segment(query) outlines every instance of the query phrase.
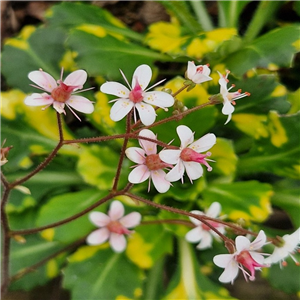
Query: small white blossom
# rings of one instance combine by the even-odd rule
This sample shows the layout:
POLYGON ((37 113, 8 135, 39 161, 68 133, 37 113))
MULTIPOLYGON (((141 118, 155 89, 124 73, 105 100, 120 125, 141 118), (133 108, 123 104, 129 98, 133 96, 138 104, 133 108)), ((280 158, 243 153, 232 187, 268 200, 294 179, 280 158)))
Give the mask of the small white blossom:
POLYGON ((208 81, 213 79, 209 76, 211 71, 208 66, 209 65, 198 65, 197 67, 193 61, 189 61, 186 73, 186 78, 187 78, 196 84, 199 84, 208 81))

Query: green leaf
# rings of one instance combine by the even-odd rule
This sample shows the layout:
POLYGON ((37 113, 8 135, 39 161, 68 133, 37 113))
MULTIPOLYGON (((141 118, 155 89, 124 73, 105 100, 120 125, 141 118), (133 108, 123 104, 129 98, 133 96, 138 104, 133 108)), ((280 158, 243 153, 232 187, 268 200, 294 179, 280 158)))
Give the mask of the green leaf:
POLYGON ((136 67, 142 64, 147 64, 152 66, 155 60, 168 60, 170 59, 166 56, 127 41, 121 40, 107 34, 104 29, 100 36, 85 31, 85 29, 82 30, 79 29, 72 31, 68 39, 68 44, 71 48, 74 51, 78 54, 75 59, 78 64, 87 70, 90 75, 94 76, 103 75, 107 78, 116 80, 121 78, 120 69, 122 70, 127 77, 129 81, 131 81, 130 77, 133 73, 136 67))
POLYGON ((268 135, 266 136, 260 136, 258 140, 256 140, 248 153, 240 157, 238 165, 238 170, 240 174, 267 173, 273 173, 280 176, 284 176, 295 179, 299 178, 299 168, 300 146, 299 140, 300 120, 299 122, 300 114, 281 116, 272 110, 269 114, 266 126, 268 135))
POLYGON ((61 29, 40 28, 33 31, 29 36, 21 33, 19 37, 8 39, 3 47, 2 60, 2 71, 7 81, 8 85, 20 89, 25 92, 29 92, 34 90, 28 85, 31 83, 27 76, 29 72, 41 68, 46 72, 52 75, 54 78, 59 79, 60 70, 59 63, 65 51, 64 47, 65 35, 61 29))
POLYGON ((128 245, 126 249, 126 254, 130 260, 138 266, 143 269, 148 269, 152 267, 156 261, 164 255, 172 253, 172 236, 168 232, 164 231, 162 225, 158 224, 149 224, 145 226, 140 226, 136 228, 134 233, 133 233, 128 240, 128 245))
POLYGON ((65 29, 71 29, 79 25, 84 24, 91 24, 98 25, 102 27, 108 32, 113 35, 114 34, 120 37, 126 37, 138 40, 141 40, 141 35, 127 28, 120 20, 116 18, 107 11, 95 5, 91 5, 84 3, 77 3, 75 2, 71 3, 65 2, 60 3, 60 4, 52 6, 46 15, 50 26, 57 27, 62 27, 65 29))
POLYGON ((103 249, 103 246, 84 246, 80 248, 70 257, 68 266, 64 270, 64 277, 63 286, 71 291, 72 299, 95 299, 99 300, 116 299, 122 299, 126 298, 131 299, 135 299, 143 293, 141 292, 143 274, 136 266, 129 261, 123 253, 119 254, 113 253, 111 249, 103 249))
MULTIPOLYGON (((42 206, 37 218, 36 223, 38 227, 50 224, 67 218, 81 212, 105 196, 106 192, 95 189, 90 189, 77 192, 61 194, 50 199, 48 203, 42 206)), ((53 240, 61 241, 63 243, 69 243, 88 234, 94 227, 89 220, 87 214, 86 214, 73 221, 55 228, 47 229, 41 233, 44 238, 52 241, 53 240)), ((104 211, 105 205, 101 205, 100 210, 104 211)))
MULTIPOLYGON (((110 148, 106 146, 91 145, 90 147, 85 149, 81 154, 79 158, 77 169, 79 173, 83 178, 85 182, 95 186, 102 190, 108 190, 112 188, 113 182, 115 175, 119 158, 119 155, 110 148), (93 172, 90 171, 93 170, 93 172)), ((120 179, 121 180, 120 184, 124 185, 128 182, 127 178, 130 170, 129 167, 129 160, 125 159, 123 167, 124 168, 120 179)))
POLYGON ((281 67, 287 67, 291 64, 293 55, 298 51, 296 46, 294 44, 299 38, 299 26, 295 25, 282 27, 269 32, 253 41, 251 44, 225 58, 223 62, 229 70, 238 75, 243 75, 246 71, 255 67, 277 69, 281 67))
POLYGON ((162 299, 187 299, 185 300, 203 299, 207 300, 214 299, 218 299, 222 300, 227 299, 235 299, 231 297, 226 289, 211 282, 205 275, 201 273, 200 268, 190 244, 189 244, 183 239, 178 240, 179 248, 179 263, 175 272, 167 289, 166 296, 162 299))
MULTIPOLYGON (((59 250, 63 247, 57 242, 46 242, 37 236, 35 235, 26 236, 26 242, 23 244, 18 243, 13 240, 11 244, 11 270, 11 274, 14 275, 19 271, 32 265, 38 262, 59 250)), ((64 259, 64 257, 60 257, 59 259, 56 258, 49 261, 44 265, 38 268, 32 272, 12 283, 13 284, 9 287, 14 290, 17 289, 29 290, 38 285, 43 285, 48 281, 59 275, 62 262, 64 259)))
POLYGON ((269 184, 261 183, 257 181, 246 181, 244 182, 236 182, 228 184, 211 184, 204 190, 203 195, 204 202, 207 207, 214 202, 219 202, 222 207, 222 213, 228 216, 228 218, 235 221, 241 218, 247 221, 251 221, 262 222, 267 219, 271 211, 270 199, 272 195, 272 188, 269 184))

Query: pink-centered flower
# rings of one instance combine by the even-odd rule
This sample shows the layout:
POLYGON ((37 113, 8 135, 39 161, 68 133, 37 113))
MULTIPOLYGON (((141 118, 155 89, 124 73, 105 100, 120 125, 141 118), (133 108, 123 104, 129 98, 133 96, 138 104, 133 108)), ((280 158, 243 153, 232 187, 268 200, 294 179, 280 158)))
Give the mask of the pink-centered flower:
POLYGON ((268 255, 257 252, 257 251, 266 244, 266 237, 265 232, 261 230, 258 235, 252 243, 251 241, 244 236, 237 236, 235 240, 235 244, 236 250, 233 254, 224 254, 216 255, 213 259, 213 261, 217 266, 225 269, 219 278, 219 281, 223 283, 227 283, 231 282, 233 284, 234 279, 237 277, 239 269, 242 271, 246 281, 248 280, 248 276, 251 281, 255 280, 255 271, 259 270, 263 267, 269 267, 269 265, 264 264, 264 255, 268 255))
POLYGON ((159 154, 160 159, 165 162, 169 164, 176 164, 170 172, 166 176, 166 180, 172 182, 176 181, 180 179, 183 181, 183 175, 185 170, 191 181, 197 179, 201 177, 203 173, 203 169, 201 165, 202 164, 206 166, 208 171, 212 171, 212 167, 208 163, 208 158, 212 153, 200 154, 211 148, 216 142, 216 136, 210 133, 206 135, 194 142, 194 134, 189 127, 183 125, 177 126, 177 133, 181 142, 180 149, 176 150, 170 149, 162 150, 159 154))
MULTIPOLYGON (((152 180, 154 185, 158 192, 163 193, 169 190, 171 183, 165 179, 165 173, 162 169, 173 166, 162 161, 157 153, 157 145, 155 142, 139 139, 139 143, 142 148, 134 147, 127 148, 125 152, 128 158, 132 161, 138 164, 130 173, 128 178, 129 182, 136 184, 143 182, 149 178, 149 185, 148 192, 150 189, 150 181, 152 180)), ((139 136, 143 136, 155 140, 157 139, 155 134, 151 131, 147 129, 140 130, 139 136)))
POLYGON ((141 218, 141 214, 137 212, 132 212, 125 216, 124 215, 124 208, 123 204, 119 201, 116 200, 111 203, 110 208, 107 215, 101 212, 90 212, 89 217, 90 221, 95 225, 101 228, 94 231, 88 236, 86 241, 90 245, 98 245, 102 244, 108 240, 112 249, 116 252, 121 252, 125 250, 127 242, 124 235, 128 235, 132 233, 128 228, 132 228, 140 224, 141 218))
POLYGON ((219 81, 220 87, 220 93, 223 99, 223 105, 222 112, 223 114, 228 116, 228 117, 225 123, 226 124, 231 120, 232 114, 234 111, 235 100, 248 96, 251 94, 247 92, 243 93, 242 94, 240 88, 238 91, 234 92, 228 92, 235 86, 233 85, 232 84, 230 88, 227 88, 227 83, 230 81, 227 79, 230 72, 230 71, 226 70, 226 75, 222 75, 219 71, 218 73, 220 77, 219 81))
POLYGON ((64 107, 67 106, 76 117, 80 120, 80 119, 72 109, 72 108, 80 112, 91 114, 94 110, 94 106, 90 100, 82 96, 74 95, 74 92, 82 92, 87 90, 77 91, 83 88, 83 86, 86 81, 87 77, 87 73, 83 70, 79 70, 75 71, 68 75, 64 81, 62 80, 63 74, 63 68, 61 74, 61 78, 57 81, 49 74, 40 69, 39 71, 33 71, 28 74, 28 78, 37 85, 31 85, 46 92, 39 95, 39 93, 35 93, 25 98, 25 104, 29 106, 39 106, 46 105, 46 108, 52 104, 54 108, 58 113, 65 113, 64 107))
POLYGON ((174 98, 168 93, 161 91, 156 91, 148 92, 148 90, 161 83, 163 80, 151 87, 146 89, 150 82, 152 75, 152 69, 147 65, 140 65, 134 72, 131 87, 122 71, 121 72, 122 75, 129 88, 117 82, 106 82, 100 87, 101 92, 108 94, 117 96, 118 98, 109 102, 115 102, 110 111, 110 116, 113 121, 118 121, 122 119, 134 108, 134 115, 135 121, 137 120, 136 111, 137 110, 142 123, 147 126, 152 124, 155 120, 156 116, 155 110, 152 106, 157 106, 167 111, 166 107, 171 107, 174 103, 174 98))
MULTIPOLYGON (((208 226, 197 219, 193 218, 194 217, 189 217, 191 221, 196 227, 189 231, 185 236, 186 240, 192 243, 196 243, 201 242, 195 247, 198 249, 206 249, 212 247, 213 237, 219 239, 219 236, 208 226)), ((221 211, 221 205, 217 202, 213 202, 209 208, 206 213, 196 210, 190 212, 194 214, 207 216, 213 218, 217 218, 221 211)), ((220 233, 225 234, 225 226, 222 224, 208 220, 206 220, 210 225, 217 229, 220 233)))
POLYGON ((282 241, 282 245, 278 247, 275 247, 274 252, 269 257, 265 259, 265 263, 270 264, 274 264, 280 262, 281 267, 286 265, 285 259, 290 256, 298 266, 300 264, 299 263, 293 255, 296 251, 300 249, 299 245, 300 243, 300 228, 298 228, 295 232, 289 235, 289 234, 284 235, 281 239, 282 241))
POLYGON ((186 78, 187 78, 192 81, 196 84, 199 84, 208 81, 213 79, 209 76, 211 71, 208 65, 198 65, 197 67, 193 61, 189 61, 186 73, 186 78))

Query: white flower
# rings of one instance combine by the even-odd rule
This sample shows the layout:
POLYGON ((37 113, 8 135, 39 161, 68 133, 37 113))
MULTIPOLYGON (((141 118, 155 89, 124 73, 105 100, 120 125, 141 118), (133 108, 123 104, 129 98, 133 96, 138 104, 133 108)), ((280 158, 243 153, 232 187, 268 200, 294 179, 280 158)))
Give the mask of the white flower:
POLYGON ((209 65, 198 65, 197 67, 193 61, 189 61, 186 73, 186 77, 192 81, 196 84, 202 83, 213 79, 209 76, 211 71, 210 70, 208 66, 209 65))
POLYGON ((295 232, 289 235, 287 234, 282 237, 283 246, 279 247, 275 247, 274 252, 269 257, 265 259, 265 263, 272 264, 279 262, 283 265, 287 264, 283 261, 289 256, 294 260, 297 265, 299 265, 299 261, 298 263, 292 254, 299 249, 300 239, 300 228, 298 228, 295 232))
MULTIPOLYGON (((146 89, 152 77, 152 69, 147 65, 141 65, 134 71, 131 87, 123 73, 121 72, 124 79, 129 87, 129 89, 125 86, 117 82, 106 82, 100 87, 101 92, 113 95, 120 97, 114 100, 115 104, 111 107, 110 116, 113 121, 118 121, 124 118, 131 110, 133 108, 137 109, 141 121, 145 126, 150 125, 155 121, 156 115, 155 110, 152 105, 165 109, 167 107, 171 107, 174 103, 174 98, 169 94, 165 92, 159 91, 148 92, 148 90, 162 82, 162 81, 151 87, 146 89)), ((134 116, 136 122, 136 115, 134 109, 134 116)))
POLYGON ((126 240, 124 236, 132 233, 133 232, 127 229, 137 226, 141 220, 141 214, 137 212, 132 212, 125 216, 124 215, 124 207, 120 201, 115 200, 111 203, 110 208, 107 215, 101 212, 90 212, 89 217, 91 222, 101 228, 92 232, 87 238, 87 243, 90 245, 98 245, 103 243, 108 240, 112 249, 116 252, 121 252, 125 250, 127 244, 126 240))
POLYGON ((25 98, 25 104, 29 106, 39 106, 46 105, 46 107, 53 105, 54 109, 59 113, 65 113, 64 107, 67 106, 76 117, 80 120, 80 119, 76 114, 71 108, 71 107, 78 111, 88 114, 94 112, 94 107, 91 101, 86 98, 81 96, 73 95, 72 93, 82 88, 87 78, 87 73, 83 70, 79 70, 75 71, 68 75, 64 81, 62 81, 63 71, 62 68, 61 76, 60 80, 57 81, 49 74, 40 69, 39 71, 33 71, 28 74, 29 79, 38 85, 31 85, 46 92, 50 93, 50 95, 46 93, 39 94, 35 93, 25 98))
POLYGON ((265 232, 261 230, 255 240, 251 243, 246 237, 242 236, 237 236, 235 240, 236 251, 232 254, 223 254, 217 255, 213 258, 213 262, 218 266, 225 269, 219 278, 219 281, 223 283, 233 283, 234 279, 237 277, 239 269, 242 270, 244 276, 246 281, 248 280, 247 275, 251 281, 255 280, 255 270, 260 270, 261 267, 268 267, 268 265, 264 265, 264 254, 255 251, 259 249, 266 244, 266 237, 265 232), (245 267, 249 272, 247 272, 244 268, 245 267))
MULTIPOLYGON (((185 237, 188 242, 195 243, 200 242, 196 248, 199 249, 204 249, 212 247, 213 236, 219 239, 219 236, 209 227, 197 219, 193 218, 194 217, 189 217, 192 222, 197 226, 191 230, 187 233, 185 237)), ((196 210, 190 212, 199 215, 204 215, 213 218, 215 218, 219 216, 221 209, 221 205, 217 202, 213 202, 209 208, 206 213, 196 210)), ((215 228, 224 235, 225 229, 224 225, 217 222, 206 220, 207 222, 215 228)))
POLYGON ((242 98, 246 96, 250 96, 250 93, 246 92, 245 93, 241 93, 241 89, 235 92, 228 92, 235 86, 233 85, 229 88, 227 88, 227 84, 229 81, 227 78, 230 71, 226 71, 226 75, 222 75, 219 71, 218 73, 220 77, 219 81, 220 87, 220 93, 223 99, 223 105, 222 112, 224 115, 228 115, 228 117, 225 123, 226 124, 231 120, 231 116, 234 111, 235 100, 242 98))
POLYGON ((160 159, 167 163, 172 164, 176 164, 174 168, 166 175, 166 179, 171 182, 176 181, 180 179, 183 180, 184 170, 186 172, 191 181, 197 179, 202 176, 203 172, 202 163, 206 166, 208 171, 212 170, 207 161, 205 157, 209 157, 212 153, 208 152, 205 154, 201 154, 199 153, 204 152, 211 148, 216 142, 216 136, 210 133, 206 135, 194 142, 194 134, 189 127, 183 125, 177 126, 177 133, 181 141, 181 145, 179 150, 174 150, 170 149, 162 150, 159 154, 160 159))
MULTIPOLYGON (((149 178, 149 192, 150 186, 150 180, 152 179, 154 185, 158 192, 163 193, 169 190, 171 183, 165 179, 165 172, 162 170, 167 167, 171 167, 173 166, 161 161, 157 152, 157 144, 153 142, 141 139, 139 139, 139 143, 142 148, 134 147, 127 148, 125 152, 128 158, 134 162, 138 164, 131 172, 128 178, 129 182, 134 183, 134 184, 143 182, 149 178)), ((145 129, 140 131, 139 135, 150 138, 156 141, 156 137, 153 132, 147 129, 145 129)))

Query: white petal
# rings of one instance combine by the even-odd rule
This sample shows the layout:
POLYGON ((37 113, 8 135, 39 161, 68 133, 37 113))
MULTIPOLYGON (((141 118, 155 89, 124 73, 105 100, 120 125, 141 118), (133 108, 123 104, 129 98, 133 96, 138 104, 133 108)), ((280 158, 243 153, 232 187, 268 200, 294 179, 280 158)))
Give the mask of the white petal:
POLYGON ((240 252, 244 250, 249 249, 250 245, 250 241, 244 236, 237 236, 235 240, 235 241, 237 252, 240 252))
POLYGON ((216 218, 220 214, 221 210, 221 206, 219 202, 213 202, 210 206, 206 213, 206 215, 212 218, 216 218))
POLYGON ((189 127, 188 127, 184 125, 179 125, 176 130, 181 142, 181 148, 185 148, 194 141, 194 134, 189 127))
POLYGON ((54 99, 49 95, 45 93, 41 94, 35 93, 31 95, 26 97, 24 101, 25 104, 29 106, 39 106, 52 104, 54 101, 54 99))
POLYGON ((142 217, 140 213, 136 212, 132 212, 127 215, 121 218, 119 221, 123 226, 127 228, 131 228, 136 226, 139 225, 142 217))
MULTIPOLYGON (((201 225, 202 223, 201 221, 195 218, 189 216, 190 221, 197 226, 201 225)), ((194 211, 189 212, 194 214, 197 215, 204 215, 203 212, 202 212, 198 210, 192 210, 194 211)))
POLYGON ((203 169, 201 165, 202 164, 196 163, 198 162, 194 162, 190 161, 192 162, 183 162, 187 174, 190 179, 191 180, 195 180, 199 178, 203 175, 203 169))
POLYGON ((260 230, 258 235, 257 236, 250 245, 249 250, 256 250, 262 248, 266 243, 267 238, 263 230, 260 230))
POLYGON ((192 80, 193 77, 196 73, 196 66, 194 62, 190 61, 188 61, 187 72, 187 78, 191 80, 192 80))
POLYGON ((192 81, 197 84, 198 84, 208 81, 213 79, 211 77, 206 75, 202 73, 198 73, 194 75, 192 81))
POLYGON ((160 107, 162 108, 169 107, 173 106, 174 102, 174 98, 169 94, 165 92, 159 91, 155 91, 151 92, 146 92, 144 96, 143 101, 154 106, 160 107))
POLYGON ((121 252, 125 250, 127 243, 125 238, 124 235, 119 234, 115 233, 111 233, 110 237, 109 242, 112 248, 115 252, 121 252))
POLYGON ((198 242, 202 239, 203 235, 203 229, 202 231, 201 227, 198 226, 192 229, 185 235, 185 239, 189 242, 194 243, 198 242))
POLYGON ((156 189, 159 193, 164 193, 168 191, 170 187, 170 182, 165 179, 166 174, 165 173, 164 171, 160 169, 160 170, 151 171, 151 178, 156 189))
POLYGON ((150 172, 147 166, 145 165, 139 165, 131 171, 128 177, 128 181, 131 183, 137 184, 143 182, 149 178, 150 174, 150 172))
POLYGON ((82 96, 72 95, 71 96, 66 102, 69 105, 76 110, 81 112, 84 113, 90 114, 91 113, 94 111, 94 106, 92 102, 88 99, 82 96))
POLYGON ((99 227, 103 227, 107 225, 111 220, 110 217, 105 214, 101 212, 92 212, 89 214, 89 218, 92 223, 99 227))
POLYGON ((180 158, 181 150, 162 150, 159 154, 160 159, 164 162, 171 164, 176 164, 180 158))
POLYGON ((102 84, 100 88, 100 91, 104 93, 117 96, 121 98, 128 98, 129 96, 130 90, 125 86, 124 85, 117 82, 107 82, 103 84, 102 84))
POLYGON ((184 166, 181 160, 179 160, 176 166, 167 174, 165 178, 169 181, 172 182, 176 181, 182 178, 184 173, 184 166))
POLYGON ((112 221, 118 220, 122 217, 124 216, 124 207, 122 203, 120 201, 116 200, 111 203, 110 208, 108 212, 108 216, 110 217, 112 221))
POLYGON ((206 249, 211 247, 212 245, 212 240, 213 242, 212 236, 208 231, 204 231, 203 234, 202 238, 200 242, 196 247, 198 249, 206 249))
POLYGON ((231 103, 226 97, 224 100, 223 109, 222 107, 222 112, 224 115, 228 115, 233 113, 235 109, 233 105, 231 103))
POLYGON ((124 118, 130 111, 134 105, 135 104, 131 101, 127 99, 118 99, 114 104, 111 109, 110 112, 110 118, 114 121, 118 121, 124 118))
POLYGON ((46 91, 50 92, 55 88, 57 87, 57 84, 55 79, 49 74, 41 70, 37 71, 33 71, 28 74, 28 78, 46 91))
POLYGON ((237 263, 235 260, 231 260, 227 266, 224 271, 219 278, 219 281, 223 283, 226 283, 233 282, 233 280, 237 277, 239 268, 237 263))
POLYGON ((108 238, 110 234, 110 231, 105 227, 98 229, 94 231, 89 235, 88 236, 86 240, 89 245, 98 245, 104 243, 108 238))
POLYGON ((65 115, 65 109, 64 111, 65 103, 60 102, 56 101, 54 101, 53 104, 54 109, 59 113, 64 113, 65 115))
POLYGON ((218 267, 224 268, 232 261, 230 260, 234 260, 233 254, 222 254, 214 256, 213 261, 218 267))
MULTIPOLYGON (((156 154, 157 152, 157 144, 153 142, 145 140, 139 139, 139 143, 141 146, 145 151, 147 155, 156 154)), ((157 139, 155 134, 151 131, 147 129, 144 129, 140 131, 139 135, 142 136, 150 138, 154 140, 156 140, 157 139)))
POLYGON ((76 70, 68 75, 64 81, 65 84, 71 86, 81 86, 75 89, 74 90, 74 91, 82 88, 87 79, 87 73, 83 70, 76 70))
POLYGON ((155 120, 156 116, 156 114, 154 108, 150 105, 142 102, 140 103, 136 103, 135 106, 137 109, 142 123, 147 126, 153 124, 155 120))
POLYGON ((129 159, 134 162, 138 164, 144 164, 145 162, 145 151, 143 149, 136 147, 131 147, 126 149, 125 153, 128 158, 129 159))
POLYGON ((144 91, 149 84, 152 76, 152 72, 151 68, 147 65, 143 64, 136 68, 132 78, 132 88, 134 88, 136 83, 136 77, 138 80, 138 82, 142 89, 144 91))
POLYGON ((212 147, 216 142, 216 136, 213 134, 210 133, 205 135, 190 145, 189 147, 198 153, 201 153, 206 151, 212 147))
POLYGON ((254 251, 249 251, 249 252, 251 256, 257 263, 262 264, 264 263, 264 256, 261 254, 254 251))

